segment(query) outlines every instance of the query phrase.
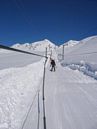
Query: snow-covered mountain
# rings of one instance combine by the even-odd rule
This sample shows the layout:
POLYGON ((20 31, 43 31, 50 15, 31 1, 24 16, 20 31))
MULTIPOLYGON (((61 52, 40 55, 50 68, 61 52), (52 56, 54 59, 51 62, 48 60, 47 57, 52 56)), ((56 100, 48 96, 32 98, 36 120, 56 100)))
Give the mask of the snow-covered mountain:
POLYGON ((92 36, 85 38, 80 41, 85 42, 86 42, 92 39, 97 38, 97 34, 96 36, 92 36))
MULTIPOLYGON (((24 66, 28 64, 30 64, 41 59, 41 57, 37 57, 37 56, 35 57, 31 55, 27 55, 25 54, 15 52, 7 50, 1 49, 0 52, 0 57, 3 58, 3 59, 0 64, 0 69, 12 67, 19 67, 24 66)), ((29 51, 37 54, 44 55, 45 53, 46 47, 49 55, 53 49, 54 50, 57 46, 50 41, 46 39, 45 40, 39 41, 32 43, 27 43, 21 44, 19 43, 15 44, 12 46, 10 47, 26 51, 29 51)))
POLYGON ((50 41, 46 39, 43 39, 45 40, 35 42, 33 43, 28 43, 20 44, 18 43, 13 45, 12 48, 15 48, 23 50, 28 50, 41 51, 45 51, 46 47, 47 47, 48 50, 54 49, 56 47, 55 44, 54 44, 50 41))
POLYGON ((64 45, 64 49, 65 53, 63 54, 69 53, 73 51, 73 52, 80 51, 78 52, 82 51, 86 52, 92 50, 91 47, 92 47, 94 51, 96 49, 95 44, 96 46, 97 36, 92 36, 87 38, 86 38, 79 41, 71 40, 70 40, 67 42, 59 46, 58 51, 61 55, 62 54, 63 48, 64 45), (86 44, 88 45, 85 45, 86 44))
POLYGON ((73 40, 69 40, 69 41, 64 43, 58 47, 58 50, 57 48, 58 55, 62 55, 63 53, 63 46, 66 53, 67 51, 67 53, 72 50, 72 47, 76 46, 80 41, 73 40))
POLYGON ((71 47, 79 43, 79 41, 73 40, 68 40, 70 41, 66 42, 63 44, 58 47, 60 48, 64 46, 63 45, 65 46, 64 47, 71 47))
MULTIPOLYGON (((77 55, 87 53, 97 52, 97 36, 93 36, 82 40, 77 43, 76 42, 76 46, 75 44, 72 48, 68 46, 68 48, 66 47, 64 47, 64 56, 65 54, 68 55, 72 55, 72 58, 75 53, 77 55)), ((62 49, 61 50, 62 52, 62 49)))

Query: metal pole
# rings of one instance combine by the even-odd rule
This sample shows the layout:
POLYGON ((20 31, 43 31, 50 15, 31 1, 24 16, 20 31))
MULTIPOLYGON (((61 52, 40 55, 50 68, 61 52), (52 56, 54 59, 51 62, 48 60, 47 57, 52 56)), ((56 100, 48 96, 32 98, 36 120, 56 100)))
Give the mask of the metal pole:
POLYGON ((64 61, 64 44, 63 47, 62 54, 62 58, 64 61))
POLYGON ((51 51, 51 57, 52 55, 52 49, 51 51))
POLYGON ((39 97, 39 91, 38 93, 38 120, 37 129, 39 129, 40 119, 40 110, 39 97))
POLYGON ((46 129, 46 122, 45 109, 45 98, 44 91, 45 79, 45 70, 46 60, 44 66, 43 81, 43 119, 44 129, 46 129))
POLYGON ((45 56, 47 57, 47 48, 46 46, 45 56))
MULTIPOLYGON (((44 85, 45 87, 45 75, 46 67, 47 57, 45 60, 44 67, 43 80, 43 121, 44 129, 46 129, 46 121, 45 108, 45 96, 44 91, 45 93, 44 85)), ((47 55, 47 47, 46 50, 45 54, 47 55)))

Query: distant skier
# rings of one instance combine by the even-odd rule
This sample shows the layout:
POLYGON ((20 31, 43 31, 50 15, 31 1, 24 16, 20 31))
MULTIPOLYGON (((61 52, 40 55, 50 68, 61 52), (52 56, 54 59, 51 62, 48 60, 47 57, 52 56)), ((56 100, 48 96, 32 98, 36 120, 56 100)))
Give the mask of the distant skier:
POLYGON ((51 68, 50 71, 55 71, 55 68, 56 64, 54 59, 50 58, 50 62, 51 60, 50 64, 51 68))

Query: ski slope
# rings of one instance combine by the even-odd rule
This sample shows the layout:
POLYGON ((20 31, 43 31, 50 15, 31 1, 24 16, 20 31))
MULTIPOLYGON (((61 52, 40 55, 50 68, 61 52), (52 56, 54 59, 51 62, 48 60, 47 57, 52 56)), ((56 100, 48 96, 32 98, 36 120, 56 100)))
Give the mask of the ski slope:
MULTIPOLYGON (((76 42, 72 45, 66 46, 66 50, 68 49, 65 54, 66 54, 65 60, 60 62, 59 57, 57 57, 57 53, 60 52, 60 48, 55 50, 55 47, 50 50, 52 50, 52 58, 54 58, 56 62, 56 72, 50 72, 50 60, 48 59, 46 67, 45 88, 45 97, 46 119, 47 129, 97 129, 97 79, 89 74, 84 74, 80 69, 76 68, 76 64, 82 67, 86 70, 86 61, 90 66, 94 63, 97 64, 96 55, 89 55, 85 58, 83 58, 87 56, 73 56, 71 59, 71 55, 85 52, 89 52, 96 51, 97 47, 97 37, 90 37, 78 43, 76 42), (89 49, 87 48, 92 48, 92 51, 89 49), (94 47, 90 44, 93 43, 94 47), (69 66, 74 65, 71 67, 69 66)), ((43 115, 42 94, 42 85, 44 58, 41 59, 36 57, 31 56, 32 58, 29 56, 14 52, 10 52, 1 50, 0 53, 0 129, 36 129, 38 124, 38 105, 40 109, 39 124, 39 129, 43 129, 43 115), (38 92, 39 94, 39 106, 38 103, 38 92)), ((97 69, 92 65, 91 70, 96 75, 97 69)), ((28 44, 21 46, 21 48, 26 47, 30 45, 28 44)), ((38 45, 35 46, 43 46, 38 41, 38 45)), ((42 50, 42 47, 40 52, 44 54, 44 50, 42 50)), ((45 44, 47 44, 49 50, 49 47, 46 40, 45 44)), ((14 47, 19 47, 19 44, 14 47)), ((26 48, 29 51, 34 51, 31 49, 29 50, 26 48)))
MULTIPOLYGON (((57 60, 57 65, 56 72, 50 72, 49 69, 49 64, 46 70, 45 90, 45 100, 46 112, 46 116, 47 128, 54 129, 96 129, 97 127, 97 81, 94 79, 90 77, 85 75, 77 70, 75 71, 69 68, 63 68, 57 60)), ((35 104, 37 108, 37 100, 36 99, 35 103, 30 112, 27 120, 25 124, 24 129, 32 129, 37 128, 37 122, 38 118, 35 117, 34 112, 38 117, 37 113, 37 109, 35 111, 35 104)), ((40 129, 43 129, 43 116, 42 101, 41 90, 40 92, 40 129)), ((56 57, 57 56, 53 57, 56 58, 56 57)))
POLYGON ((97 81, 87 76, 83 75, 84 74, 78 71, 74 71, 68 68, 62 68, 58 63, 57 65, 57 69, 55 73, 51 73, 48 71, 47 70, 45 91, 46 101, 46 106, 47 124, 47 128, 54 129, 96 129, 97 127, 97 81))

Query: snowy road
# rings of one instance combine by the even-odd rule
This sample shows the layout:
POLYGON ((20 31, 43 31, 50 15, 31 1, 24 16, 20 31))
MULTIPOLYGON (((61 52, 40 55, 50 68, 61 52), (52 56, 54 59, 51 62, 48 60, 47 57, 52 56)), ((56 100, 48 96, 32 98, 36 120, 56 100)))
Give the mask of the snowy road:
POLYGON ((51 72, 47 70, 46 81, 45 89, 46 103, 46 110, 47 124, 47 128, 54 129, 97 129, 97 81, 94 80, 94 79, 84 75, 80 72, 78 71, 74 71, 70 69, 66 68, 62 68, 58 63, 56 72, 51 72))
MULTIPOLYGON (((57 64, 57 68, 56 72, 51 72, 49 71, 49 67, 47 67, 46 74, 45 89, 45 93, 46 111, 46 115, 47 129, 97 129, 97 81, 92 78, 87 76, 80 72, 76 70, 77 71, 72 70, 68 68, 63 68, 58 62, 57 64)), ((37 109, 31 109, 31 111, 28 118, 26 123, 24 127, 24 129, 35 129, 37 126, 37 109)), ((42 109, 42 99, 40 96, 40 108, 41 112, 40 121, 40 129, 43 129, 43 125, 42 118, 43 120, 42 109)), ((36 105, 37 107, 37 101, 36 101, 34 106, 36 105)))

